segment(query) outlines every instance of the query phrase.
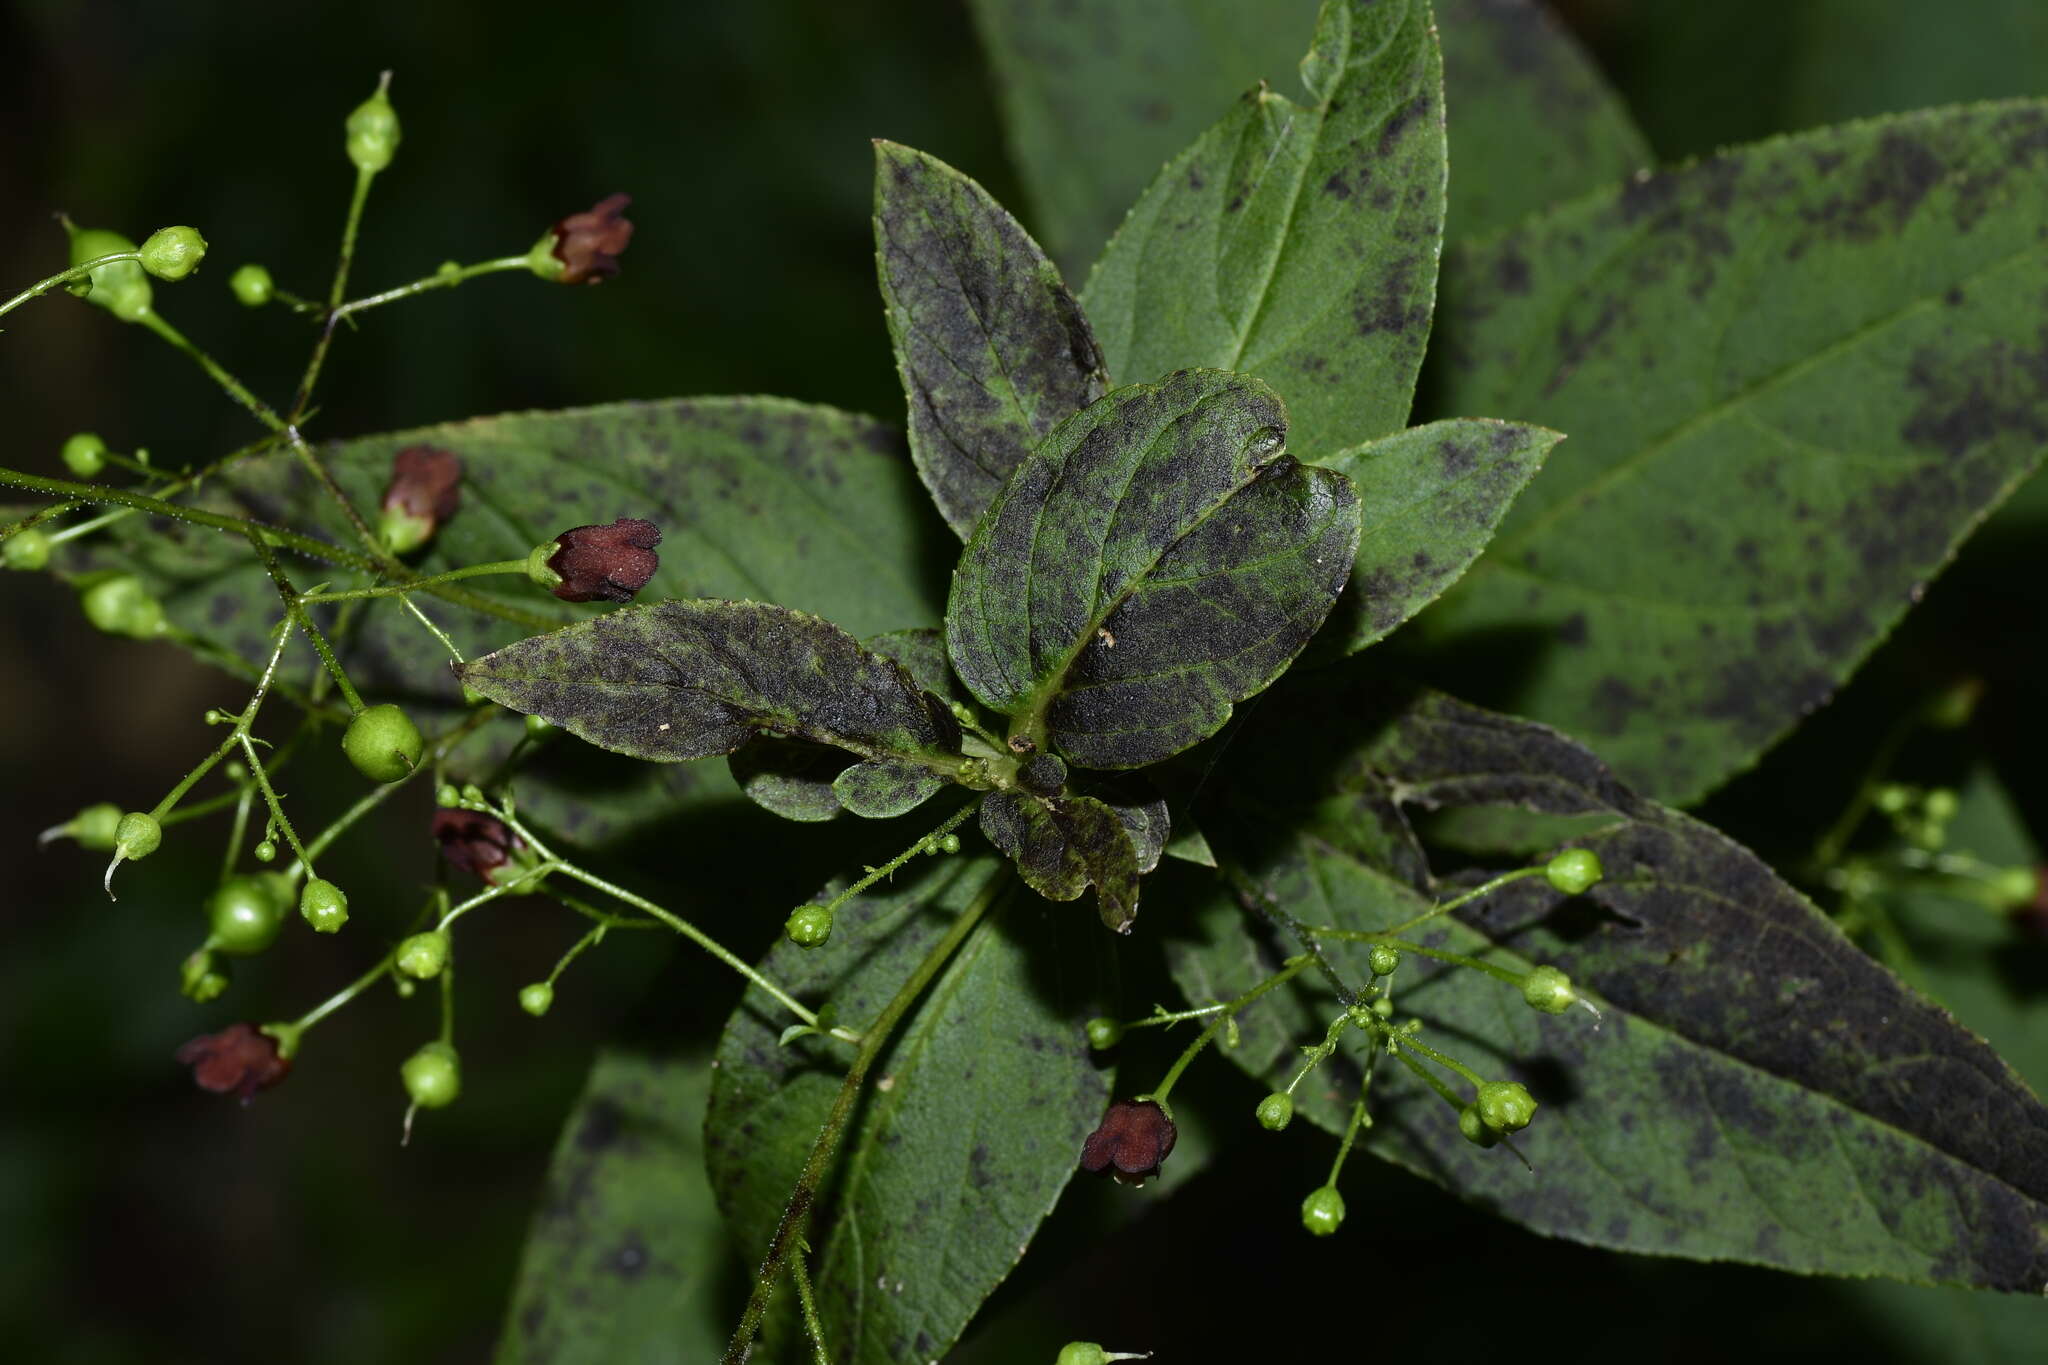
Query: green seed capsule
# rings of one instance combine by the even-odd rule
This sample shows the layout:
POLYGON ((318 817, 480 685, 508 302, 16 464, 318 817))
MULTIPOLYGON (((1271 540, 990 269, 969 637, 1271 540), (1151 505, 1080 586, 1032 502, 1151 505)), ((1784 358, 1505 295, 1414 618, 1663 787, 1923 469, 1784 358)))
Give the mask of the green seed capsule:
MULTIPOLYGON (((148 274, 138 261, 118 261, 91 271, 88 302, 104 308, 122 321, 137 322, 150 313, 153 293, 148 274)), ((99 229, 79 229, 66 220, 65 227, 70 236, 70 265, 77 266, 108 255, 137 251, 136 243, 121 234, 99 229)))
POLYGON ((97 581, 81 593, 81 607, 89 622, 104 632, 139 639, 148 639, 162 633, 167 625, 161 604, 134 574, 121 573, 97 581))
POLYGON ((940 849, 947 854, 956 854, 962 849, 962 842, 958 834, 948 833, 940 842, 940 849))
POLYGON ((401 137, 399 121, 387 96, 388 72, 372 96, 350 113, 345 124, 345 148, 350 161, 361 171, 378 172, 388 167, 394 156, 401 137))
POLYGON ((411 773, 417 766, 424 748, 424 740, 416 725, 399 706, 389 703, 367 708, 354 717, 345 731, 342 743, 345 754, 360 773, 374 781, 386 783, 398 781, 411 773))
POLYGON ((1099 1343, 1075 1341, 1062 1346, 1054 1365, 1107 1365, 1111 1358, 1099 1343))
POLYGON ((1304 1200, 1301 1207, 1301 1218, 1304 1228, 1318 1236, 1327 1236, 1337 1231, 1345 1217, 1345 1205, 1340 1193, 1332 1186, 1325 1186, 1312 1191, 1304 1200))
POLYGON ((1117 1045, 1125 1035, 1125 1026, 1118 1020, 1106 1017, 1096 1017, 1086 1021, 1085 1030, 1089 1046, 1096 1051, 1106 1050, 1117 1045))
POLYGON ((1289 1125, 1294 1115, 1295 1107, 1290 1095, 1277 1091, 1269 1094, 1260 1101, 1255 1110, 1255 1116, 1261 1126, 1271 1131, 1282 1131, 1289 1125))
POLYGON ((9 568, 22 571, 36 571, 46 567, 51 553, 51 543, 46 533, 35 527, 28 527, 13 534, 0 544, 0 563, 9 568))
POLYGON ((2021 866, 2002 869, 1994 885, 1994 894, 2002 905, 2010 908, 2028 905, 2034 901, 2040 890, 2040 876, 2034 868, 2021 866))
POLYGON ((272 883, 264 878, 253 876, 235 876, 221 883, 209 897, 206 905, 210 931, 209 943, 218 951, 234 956, 250 956, 264 951, 276 940, 283 924, 284 906, 272 883))
POLYGON ((272 862, 277 854, 277 847, 273 840, 267 838, 260 841, 254 846, 253 855, 257 861, 264 863, 272 862))
POLYGON ((1524 980, 1522 990, 1524 1001, 1533 1008, 1549 1014, 1561 1014, 1577 1002, 1578 996, 1568 976, 1556 967, 1545 965, 1533 969, 1524 980))
POLYGON ((119 858, 132 861, 145 857, 154 852, 161 844, 162 832, 160 823, 150 815, 142 812, 130 812, 121 816, 115 828, 114 848, 119 858))
POLYGON ((207 251, 207 243, 197 230, 187 226, 175 226, 161 229, 151 235, 140 247, 141 265, 150 275, 172 282, 184 279, 197 268, 207 251))
POLYGON ((274 282, 266 267, 252 263, 240 266, 229 277, 229 287, 238 301, 248 307, 260 307, 270 302, 275 295, 274 282))
POLYGON ((551 985, 544 981, 530 984, 522 988, 518 995, 519 1006, 531 1016, 538 1017, 544 1016, 551 1007, 554 993, 551 985))
POLYGON ((1532 1119, 1537 1105, 1525 1087, 1519 1083, 1496 1081, 1480 1085, 1474 1104, 1480 1118, 1489 1128, 1502 1133, 1512 1133, 1525 1128, 1532 1119))
POLYGON ((418 979, 429 979, 438 975, 446 966, 450 957, 451 943, 449 935, 442 931, 435 930, 412 935, 400 943, 396 951, 395 964, 400 972, 418 979))
POLYGON ((1492 1148, 1500 1142, 1500 1134, 1485 1124, 1475 1105, 1468 1105, 1460 1111, 1458 1123, 1461 1135, 1469 1142, 1481 1148, 1492 1148))
POLYGON ((1604 870, 1597 855, 1589 849, 1574 848, 1561 851, 1550 860, 1545 869, 1546 878, 1555 889, 1569 895, 1582 894, 1603 879, 1604 870))
POLYGON ((833 913, 821 905, 806 905, 799 908, 791 914, 786 923, 786 934, 791 941, 805 948, 812 948, 823 945, 828 939, 832 928, 833 913))
POLYGON ((1398 950, 1387 944, 1377 944, 1371 950, 1369 956, 1370 969, 1375 976, 1383 977, 1392 975, 1399 967, 1401 956, 1398 950))
POLYGON ((324 879, 310 878, 301 892, 299 907, 302 918, 316 933, 336 933, 349 919, 347 897, 337 885, 324 879))
POLYGON ((68 437, 61 451, 61 458, 68 469, 79 478, 89 479, 97 476, 105 467, 108 448, 101 436, 91 432, 81 432, 68 437))
POLYGON ((412 1102, 422 1108, 435 1109, 451 1104, 459 1095, 461 1086, 459 1058, 454 1048, 446 1043, 432 1042, 422 1047, 404 1062, 401 1069, 402 1081, 412 1102))

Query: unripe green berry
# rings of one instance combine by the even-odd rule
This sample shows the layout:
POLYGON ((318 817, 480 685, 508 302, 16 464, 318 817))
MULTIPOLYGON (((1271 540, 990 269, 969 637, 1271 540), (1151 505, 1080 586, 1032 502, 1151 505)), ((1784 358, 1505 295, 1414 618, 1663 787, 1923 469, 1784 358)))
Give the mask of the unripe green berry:
POLYGON ((197 268, 207 251, 207 243, 197 230, 187 226, 174 226, 161 229, 151 235, 140 247, 142 267, 150 274, 160 279, 173 282, 184 279, 197 268))
POLYGON ((336 884, 323 879, 313 878, 308 880, 301 893, 299 905, 301 916, 316 933, 336 933, 348 920, 348 902, 345 894, 336 884))
POLYGON ((1461 1135, 1470 1143, 1483 1149, 1495 1147, 1500 1142, 1500 1134, 1485 1124, 1475 1105, 1468 1105, 1460 1110, 1458 1124, 1461 1135))
POLYGON ((1474 1103, 1480 1118, 1490 1128, 1503 1133, 1512 1133, 1525 1128, 1533 1117, 1537 1104, 1524 1086, 1514 1082, 1494 1081, 1480 1085, 1474 1103))
POLYGON ((958 853, 962 847, 962 841, 958 835, 949 833, 940 840, 940 849, 947 854, 958 853))
POLYGON ((393 158, 401 137, 399 121, 386 93, 389 77, 387 72, 373 95, 351 112, 345 123, 347 156, 360 171, 378 172, 388 167, 393 158))
POLYGON ((403 1063, 401 1073, 405 1088, 412 1102, 422 1108, 435 1109, 451 1104, 460 1094, 460 1074, 459 1057, 451 1045, 436 1041, 423 1046, 403 1063))
POLYGON ((531 1016, 538 1017, 544 1016, 551 1008, 553 997, 553 987, 547 982, 543 981, 530 984, 522 988, 518 995, 519 1006, 531 1016))
POLYGON ((1074 1341, 1063 1346, 1056 1359, 1055 1365, 1106 1365, 1111 1357, 1099 1343, 1074 1341))
POLYGON ((107 851, 115 847, 123 812, 111 802, 101 802, 82 809, 66 824, 46 833, 45 839, 66 836, 73 838, 86 850, 107 851))
POLYGON ((162 839, 161 824, 149 814, 140 812, 128 812, 121 816, 115 828, 114 847, 118 858, 132 861, 148 856, 160 846, 162 839))
POLYGON ((224 964, 218 964, 210 950, 202 948, 187 956, 181 965, 181 994, 198 1003, 205 1003, 223 994, 229 984, 224 964))
POLYGON ((2029 867, 2009 867, 2001 870, 1994 884, 1994 893, 2001 904, 2010 907, 2024 906, 2034 901, 2040 890, 2040 879, 2036 869, 2029 867))
POLYGON ((1390 945, 1378 944, 1371 949, 1369 956, 1370 969, 1375 976, 1390 976, 1398 969, 1401 959, 1399 951, 1390 945))
POLYGON ((356 715, 345 731, 342 742, 345 754, 360 773, 374 781, 388 783, 403 779, 416 768, 424 748, 423 737, 415 724, 399 706, 387 703, 368 708, 356 715))
POLYGON ((1090 1049, 1101 1051, 1116 1046, 1122 1039, 1125 1033, 1125 1027, 1121 1021, 1107 1017, 1096 1017, 1086 1021, 1085 1030, 1090 1049))
POLYGON ((272 862, 277 854, 277 847, 273 840, 267 838, 258 842, 252 851, 257 861, 264 863, 272 862))
POLYGON ((1603 879, 1604 871, 1597 855, 1589 849, 1574 848, 1561 851, 1550 860, 1545 869, 1546 878, 1555 889, 1569 895, 1582 894, 1603 879))
POLYGON ((210 931, 209 944, 218 950, 233 956, 250 956, 267 949, 276 939, 282 927, 284 914, 282 901, 269 881, 253 876, 235 876, 223 881, 209 897, 206 905, 210 931))
POLYGON ((1312 1191, 1301 1204, 1301 1219, 1304 1227, 1313 1234, 1326 1237, 1339 1229, 1345 1214, 1345 1206, 1341 1194, 1332 1186, 1325 1186, 1312 1191))
POLYGON ((1960 802, 1956 791, 1946 788, 1936 788, 1928 792, 1924 799, 1924 809, 1928 819, 1944 825, 1953 820, 1959 809, 1960 802))
POLYGON ((80 432, 68 438, 61 449, 61 457, 66 467, 77 477, 88 479, 97 476, 105 467, 108 448, 101 436, 91 432, 80 432))
POLYGON ((451 783, 443 783, 436 788, 435 801, 438 806, 445 808, 453 808, 459 806, 461 802, 461 795, 457 788, 451 783))
POLYGON ((419 979, 429 979, 438 975, 446 966, 450 955, 451 943, 449 935, 443 931, 435 930, 413 935, 402 941, 396 950, 395 965, 404 974, 419 979))
POLYGON ((275 291, 273 279, 266 268, 258 264, 250 263, 238 267, 229 277, 228 284, 236 299, 245 306, 254 308, 268 304, 274 297, 275 291))
POLYGON ((1556 967, 1545 965, 1533 969, 1524 980, 1522 988, 1523 998, 1528 1005, 1542 1012, 1560 1015, 1578 1001, 1578 996, 1568 976, 1556 967))
MULTIPOLYGON (((90 271, 90 291, 86 296, 89 302, 104 308, 122 321, 137 322, 150 313, 153 293, 147 273, 138 261, 119 261, 90 271)), ((137 251, 136 243, 121 234, 105 230, 77 228, 67 221, 65 226, 70 236, 70 265, 77 266, 107 255, 137 251)))
POLYGON ((36 527, 28 527, 16 532, 0 544, 0 563, 11 569, 26 571, 38 571, 47 565, 51 552, 51 544, 47 534, 36 527))
POLYGON ((147 640, 163 632, 167 625, 161 604, 134 574, 119 573, 97 581, 81 593, 81 607, 90 623, 104 632, 147 640))
POLYGON ((1271 1131, 1281 1131, 1289 1125, 1294 1115, 1294 1103, 1290 1095, 1277 1091, 1269 1094, 1260 1101, 1255 1110, 1255 1116, 1260 1125, 1271 1131))
POLYGON ((1887 783, 1880 787, 1875 794, 1874 803, 1881 812, 1888 814, 1901 814, 1911 805, 1913 798, 1913 788, 1897 783, 1887 783))
POLYGON ((822 905, 806 905, 800 907, 789 916, 785 927, 788 938, 800 946, 810 949, 824 944, 829 937, 833 922, 832 912, 822 905))

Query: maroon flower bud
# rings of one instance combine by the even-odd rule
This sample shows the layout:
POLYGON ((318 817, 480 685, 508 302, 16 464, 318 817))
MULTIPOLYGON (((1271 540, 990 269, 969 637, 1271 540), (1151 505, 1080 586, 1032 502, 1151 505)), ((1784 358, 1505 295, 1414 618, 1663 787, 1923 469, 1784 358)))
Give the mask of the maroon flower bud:
POLYGON ((383 495, 381 529, 384 540, 396 554, 407 554, 425 544, 459 507, 462 466, 459 457, 448 451, 424 445, 404 448, 393 459, 392 477, 383 495))
POLYGON ((440 844, 442 853, 452 865, 476 875, 487 883, 496 884, 498 870, 509 865, 524 843, 501 821, 487 813, 451 808, 436 808, 431 827, 432 835, 440 844))
POLYGON ((1137 1176, 1152 1176, 1171 1151, 1177 1138, 1177 1129, 1158 1102, 1146 1101, 1115 1101, 1100 1125, 1085 1141, 1080 1163, 1086 1171, 1098 1173, 1113 1166, 1117 1174, 1137 1176))
POLYGON ((619 273, 618 256, 626 249, 635 228, 622 214, 632 201, 628 194, 616 193, 598 202, 591 210, 567 216, 554 225, 552 255, 563 267, 555 279, 564 284, 595 284, 619 273))
POLYGON ((197 1037, 182 1045, 175 1053, 176 1061, 191 1066, 195 1082, 203 1089, 220 1094, 233 1093, 246 1105, 257 1091, 266 1089, 286 1078, 291 1062, 279 1053, 277 1041, 248 1022, 240 1022, 219 1033, 197 1037))
POLYGON ((655 551, 662 534, 651 521, 622 517, 610 525, 579 526, 564 532, 555 540, 536 549, 528 559, 529 576, 563 601, 582 602, 600 599, 627 603, 652 577, 660 563, 655 551))

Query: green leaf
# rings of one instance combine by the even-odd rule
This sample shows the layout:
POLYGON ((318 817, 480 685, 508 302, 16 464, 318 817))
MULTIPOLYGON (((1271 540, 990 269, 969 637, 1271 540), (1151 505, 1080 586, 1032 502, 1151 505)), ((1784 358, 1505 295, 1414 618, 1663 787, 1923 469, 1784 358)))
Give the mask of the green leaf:
POLYGON ((1656 159, 1623 105, 1574 38, 1540 0, 1433 0, 1442 47, 1451 169, 1445 240, 1454 244, 1511 226, 1533 211, 1614 184, 1656 159))
POLYGON ((511 645, 457 668, 461 681, 511 709, 542 716, 598 746, 642 759, 671 762, 730 753, 764 730, 838 747, 866 758, 904 761, 950 772, 960 730, 943 702, 918 688, 900 666, 863 648, 851 635, 816 617, 765 604, 710 599, 631 607, 511 645))
MULTIPOLYGON (((1081 1024, 1113 997, 1113 960, 1104 934, 1029 895, 1010 895, 969 937, 872 1067, 869 1094, 844 1142, 810 1236, 818 1297, 832 1360, 881 1363, 942 1358, 980 1304, 1011 1269, 1076 1168, 1080 1146, 1108 1101, 1111 1073, 1098 1069, 1085 1044, 1081 1024)), ((777 1047, 788 1014, 752 990, 731 1018, 720 1044, 706 1132, 712 1186, 742 1252, 758 1264, 850 1059, 845 1045, 811 1036, 777 1047)), ((801 998, 828 1000, 851 1027, 873 1018, 960 911, 1006 867, 998 858, 981 856, 928 860, 884 893, 863 895, 840 908, 831 940, 813 951, 780 942, 761 967, 801 998)), ((770 1320, 792 1346, 802 1331, 789 1321, 792 1295, 783 1287, 770 1320)))
POLYGON ((909 437, 917 469, 942 513, 963 540, 1009 474, 1054 425, 1101 396, 1108 386, 1102 356, 1081 310, 1055 267, 1011 216, 979 185, 925 153, 878 140, 874 220, 880 281, 900 375, 909 401, 909 437))
MULTIPOLYGON (((1418 806, 1511 802, 1554 814, 1605 812, 1608 827, 1579 841, 1599 853, 1608 876, 1584 898, 1565 898, 1540 878, 1525 880, 1409 935, 1514 970, 1555 962, 1606 1012, 1600 1027, 1578 1010, 1556 1017, 1529 1010, 1510 984, 1410 956, 1394 979, 1396 1007, 1424 1019, 1423 1037, 1487 1075, 1524 1081, 1541 1104, 1535 1124, 1517 1137, 1535 1177, 1504 1150, 1480 1151, 1458 1137, 1453 1111, 1398 1067, 1382 1066, 1373 1080, 1372 1149, 1534 1229, 1595 1245, 1818 1272, 2038 1291, 2048 1278, 2048 1111, 1987 1046, 1870 960, 1754 856, 1704 825, 1631 794, 1591 755, 1554 731, 1433 696, 1409 697, 1333 681, 1324 692, 1293 691, 1288 708, 1268 707, 1235 748, 1249 754, 1315 736, 1329 777, 1299 799, 1316 803, 1305 828, 1286 827, 1257 850, 1252 875, 1305 922, 1374 930, 1418 915, 1437 893, 1387 795, 1418 806)), ((1175 971, 1190 999, 1228 998, 1271 970, 1277 953, 1220 899, 1202 911, 1198 942, 1180 955, 1175 971)), ((1247 1011, 1235 1061, 1269 1081, 1298 1067, 1292 1044, 1317 1036, 1340 1007, 1325 985, 1304 974, 1271 1011, 1247 1011)), ((1304 1113, 1335 1132, 1345 1120, 1369 1046, 1353 1042, 1325 1084, 1305 1087, 1304 1113)), ((1331 960, 1354 985, 1367 980, 1364 945, 1324 942, 1331 960)))
POLYGON ((1327 0, 1300 73, 1314 103, 1304 106, 1259 87, 1155 178, 1101 258, 1082 296, 1114 375, 1146 376, 1199 365, 1257 375, 1287 397, 1298 451, 1315 458, 1404 428, 1430 324, 1444 211, 1445 158, 1441 63, 1424 0, 1327 0))
POLYGON ((2048 104, 2014 103, 1911 115, 1763 143, 1571 205, 1481 248, 1455 253, 1447 269, 1441 404, 1454 411, 1507 411, 1572 434, 1506 520, 1489 553, 1419 625, 1426 641, 1464 655, 1464 667, 1440 654, 1433 672, 1478 697, 1582 733, 1633 783, 1674 801, 1695 798, 1750 762, 1856 666, 1979 520, 2037 464, 2048 435, 2048 345, 2039 305, 2048 277, 2037 186, 2048 157, 2048 104))
POLYGON ((701 1132, 711 1071, 702 1056, 663 1060, 628 1052, 608 1051, 599 1054, 583 1096, 563 1127, 526 1246, 495 1359, 501 1365, 636 1365, 681 1360, 713 1360, 722 1351, 731 1324, 720 1286, 730 1270, 731 1252, 704 1172, 701 1132))
POLYGON ((994 72, 1007 140, 1045 241, 1070 270, 1083 266, 1110 236, 1151 177, 1213 119, 1215 111, 1257 80, 1294 62, 1317 9, 1316 0, 1283 0, 1255 5, 1216 0, 973 0, 972 11, 994 72))
MULTIPOLYGON (((824 615, 864 634, 939 621, 942 604, 921 548, 928 514, 898 433, 870 418, 773 398, 707 398, 619 404, 557 412, 510 414, 365 437, 322 447, 323 457, 358 506, 374 513, 398 450, 421 444, 452 451, 464 461, 461 508, 414 564, 423 573, 521 556, 571 526, 642 515, 662 528, 660 566, 643 596, 755 598, 824 615)), ((176 624, 260 661, 279 608, 277 592, 242 540, 201 528, 137 516, 118 521, 103 545, 75 558, 79 567, 119 562, 142 575, 176 624)), ((337 545, 355 546, 354 536, 298 464, 282 451, 244 461, 208 481, 189 501, 193 506, 305 528, 337 545)), ((456 689, 430 636, 394 602, 360 608, 361 625, 337 643, 359 683, 454 699, 456 689)), ((459 586, 511 608, 563 622, 588 619, 596 609, 559 602, 518 576, 474 579, 459 586)), ((419 595, 418 602, 469 653, 481 653, 533 631, 419 595)), ((302 589, 327 578, 350 585, 336 570, 287 557, 286 567, 302 589)))
POLYGON ((850 765, 833 779, 832 788, 841 805, 855 815, 870 818, 889 818, 909 812, 938 792, 947 783, 924 765, 896 760, 867 760, 850 765))
POLYGON ((1357 538, 1357 495, 1343 475, 1283 457, 1287 417, 1277 397, 1257 380, 1212 371, 1189 371, 1160 383, 1120 388, 1057 428, 1007 483, 970 539, 957 570, 947 620, 949 652, 959 678, 989 707, 1013 717, 1012 733, 1086 768, 1133 768, 1160 761, 1216 731, 1239 702, 1275 679, 1319 626, 1349 574, 1357 538))
POLYGON ((1379 640, 1438 597, 1477 559, 1512 503, 1562 437, 1546 429, 1480 419, 1456 419, 1414 428, 1329 457, 1326 465, 1348 475, 1360 494, 1362 529, 1355 569, 1321 639, 1348 652, 1379 640))
POLYGON ((1090 884, 1096 887, 1100 917, 1107 928, 1127 934, 1137 914, 1140 868, 1134 841, 1118 813, 1097 799, 1082 797, 1044 799, 1029 794, 998 791, 983 799, 979 817, 981 828, 994 845, 1013 859, 1028 885, 1050 900, 1067 901, 1077 899, 1090 884))

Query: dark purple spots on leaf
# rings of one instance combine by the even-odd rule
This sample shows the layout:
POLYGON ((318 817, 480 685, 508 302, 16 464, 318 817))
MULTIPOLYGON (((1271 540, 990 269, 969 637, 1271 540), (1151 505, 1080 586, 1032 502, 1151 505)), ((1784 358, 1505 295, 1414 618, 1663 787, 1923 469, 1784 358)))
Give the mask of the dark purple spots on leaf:
POLYGON ((1558 628, 1556 634, 1558 641, 1567 646, 1576 648, 1585 646, 1589 637, 1588 623, 1583 612, 1571 614, 1558 628))

